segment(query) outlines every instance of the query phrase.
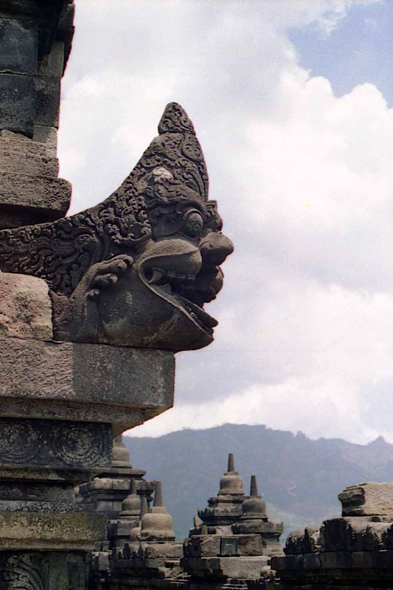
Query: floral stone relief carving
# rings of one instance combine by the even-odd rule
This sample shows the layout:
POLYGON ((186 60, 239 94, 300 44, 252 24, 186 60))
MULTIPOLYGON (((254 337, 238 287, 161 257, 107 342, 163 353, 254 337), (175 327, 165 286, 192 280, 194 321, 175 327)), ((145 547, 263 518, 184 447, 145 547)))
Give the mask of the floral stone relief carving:
POLYGON ((217 321, 206 313, 202 306, 215 298, 224 283, 220 266, 233 250, 233 243, 221 233, 222 225, 215 201, 208 201, 208 177, 202 151, 191 121, 183 109, 177 103, 169 103, 158 126, 159 136, 154 139, 134 169, 117 191, 101 204, 76 215, 53 222, 0 232, 0 270, 32 275, 45 279, 49 285, 54 306, 55 338, 59 340, 169 349, 175 351, 201 348, 211 342, 217 321))

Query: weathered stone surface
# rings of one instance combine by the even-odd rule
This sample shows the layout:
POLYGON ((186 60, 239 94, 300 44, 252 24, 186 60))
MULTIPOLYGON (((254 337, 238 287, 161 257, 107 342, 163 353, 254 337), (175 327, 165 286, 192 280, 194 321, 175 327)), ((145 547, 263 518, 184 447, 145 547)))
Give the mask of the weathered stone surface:
POLYGON ((53 77, 59 79, 62 77, 64 69, 65 47, 64 41, 56 41, 56 39, 53 43, 51 52, 44 57, 40 65, 39 72, 39 76, 53 77))
POLYGON ((36 77, 36 103, 35 124, 51 127, 58 127, 59 119, 60 93, 60 81, 59 79, 41 75, 36 77))
MULTIPOLYGON (((88 553, 87 557, 79 552, 72 552, 67 554, 67 577, 64 578, 68 581, 68 586, 66 586, 65 590, 86 590, 86 581, 89 568, 90 556, 88 553)), ((62 590, 60 585, 53 584, 52 587, 49 583, 49 588, 54 588, 57 590, 62 590)))
POLYGON ((39 125, 35 125, 33 138, 34 142, 40 142, 46 146, 47 155, 50 157, 55 158, 57 154, 57 136, 58 132, 57 128, 39 125))
POLYGON ((40 143, 22 135, 5 129, 0 130, 0 148, 6 152, 15 152, 29 156, 39 158, 44 158, 48 156, 45 143, 40 143))
POLYGON ((231 578, 236 580, 243 579, 249 580, 261 578, 261 571, 268 565, 268 558, 264 556, 252 557, 240 557, 232 556, 230 557, 191 557, 180 561, 181 567, 186 567, 188 572, 195 578, 205 578, 209 579, 213 576, 218 580, 221 578, 231 578))
POLYGON ((372 564, 373 568, 380 570, 393 570, 393 550, 380 550, 371 552, 371 556, 372 564))
POLYGON ((318 553, 307 553, 309 554, 304 554, 303 566, 305 570, 310 569, 316 569, 321 567, 321 563, 320 554, 318 553))
POLYGON ((143 555, 143 559, 147 559, 151 560, 156 559, 162 557, 174 559, 180 558, 182 550, 182 545, 179 543, 157 543, 149 544, 151 543, 142 542, 140 546, 141 546, 141 551, 143 555))
POLYGON ((53 340, 52 315, 52 306, 46 282, 35 277, 8 273, 0 273, 0 338, 11 337, 17 338, 49 340, 53 340))
POLYGON ((273 556, 270 561, 271 567, 273 570, 278 571, 283 569, 286 567, 287 557, 282 555, 278 556, 273 556))
POLYGON ((373 564, 372 563, 372 553, 367 551, 362 551, 360 552, 353 552, 351 556, 352 558, 352 568, 367 569, 371 569, 373 564))
POLYGON ((0 496, 1 500, 6 502, 13 501, 19 501, 23 502, 32 501, 39 503, 44 502, 59 502, 57 503, 71 502, 75 501, 73 489, 72 487, 66 487, 54 486, 45 482, 41 482, 36 484, 32 493, 31 483, 10 481, 0 481, 0 496))
POLYGON ((236 538, 238 538, 237 551, 239 556, 259 556, 263 554, 263 550, 262 535, 240 535, 236 538))
POLYGON ((0 55, 0 71, 6 71, 14 73, 31 74, 35 74, 37 70, 37 38, 38 36, 37 23, 32 21, 0 18, 0 45, 2 49, 0 55))
POLYGON ((347 487, 338 497, 342 505, 342 516, 361 516, 384 515, 393 515, 393 484, 389 483, 366 483, 347 487))
POLYGON ((350 569, 352 565, 351 553, 346 551, 335 551, 331 552, 322 552, 319 554, 320 556, 321 567, 327 569, 350 569))
POLYGON ((79 513, 57 514, 52 512, 47 514, 12 512, 0 512, 0 551, 17 549, 32 550, 47 550, 51 551, 62 550, 93 550, 95 544, 106 537, 106 518, 100 515, 85 513, 79 513))
POLYGON ((138 423, 171 407, 173 403, 174 371, 174 354, 168 351, 137 349, 63 342, 48 342, 8 338, 0 340, 0 369, 2 376, 0 387, 0 396, 3 400, 0 406, 0 415, 25 416, 27 402, 37 402, 29 407, 29 413, 35 408, 38 415, 34 414, 29 417, 51 417, 62 418, 64 414, 57 415, 56 408, 68 412, 75 407, 72 419, 83 421, 91 419, 97 422, 113 422, 117 412, 120 412, 119 419, 124 427, 138 423), (84 405, 78 408, 71 402, 78 402, 84 405), (68 408, 63 402, 70 402, 68 408), (86 418, 93 409, 93 414, 86 418))
POLYGON ((31 76, 4 73, 0 73, 0 93, 1 97, 0 110, 0 129, 6 129, 32 137, 33 133, 35 114, 35 78, 31 76))
POLYGON ((241 521, 240 520, 232 525, 232 530, 234 534, 255 534, 257 533, 265 535, 275 535, 278 539, 284 530, 284 524, 280 523, 261 521, 254 520, 253 522, 241 521))
POLYGON ((143 401, 145 405, 167 406, 172 400, 174 372, 174 355, 167 351, 156 351, 99 345, 93 345, 64 342, 49 342, 27 341, 9 338, 0 340, 2 382, 0 386, 0 396, 24 397, 30 398, 75 400, 138 405, 143 401))
POLYGON ((219 557, 219 568, 222 575, 229 578, 240 579, 260 579, 261 571, 268 563, 268 557, 259 556, 257 557, 219 557))
POLYGON ((184 557, 214 557, 220 555, 220 541, 221 537, 218 535, 194 535, 183 542, 183 553, 184 557))
POLYGON ((71 184, 67 181, 60 178, 41 176, 35 176, 33 181, 32 177, 26 174, 16 174, 0 171, 0 205, 27 207, 33 208, 45 211, 54 217, 64 216, 69 206, 71 195, 71 184))
POLYGON ((2 0, 2 12, 6 18, 26 20, 26 17, 39 23, 38 36, 38 53, 37 58, 40 63, 45 55, 51 51, 53 39, 65 41, 65 60, 67 59, 70 52, 73 33, 73 20, 74 8, 72 0, 46 0, 45 3, 28 0, 2 0))
MULTIPOLYGON (((62 484, 71 482, 79 484, 90 479, 92 474, 90 470, 77 469, 73 470, 56 468, 52 469, 45 467, 28 467, 24 466, 19 468, 12 466, 0 466, 0 478, 12 482, 26 482, 30 482, 30 484, 38 482, 52 482, 58 484, 62 484)), ((100 472, 100 468, 94 468, 94 473, 100 472)), ((33 490, 32 486, 30 489, 33 490)))
POLYGON ((30 176, 40 176, 57 177, 59 166, 57 158, 41 157, 34 155, 26 154, 4 148, 0 138, 0 171, 15 174, 26 174, 30 176))

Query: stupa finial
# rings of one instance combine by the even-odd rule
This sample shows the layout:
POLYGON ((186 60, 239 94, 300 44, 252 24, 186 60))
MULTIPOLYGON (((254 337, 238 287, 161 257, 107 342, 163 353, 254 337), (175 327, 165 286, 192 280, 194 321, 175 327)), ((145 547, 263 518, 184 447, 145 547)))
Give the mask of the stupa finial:
POLYGON ((132 479, 131 481, 130 488, 130 492, 132 495, 137 494, 136 482, 135 479, 132 479))
POLYGON ((254 475, 251 476, 250 491, 250 496, 258 496, 258 492, 256 476, 254 475))
POLYGON ((162 482, 157 480, 156 485, 153 506, 156 507, 163 507, 162 488, 162 482))
POLYGON ((235 472, 234 456, 231 452, 228 456, 228 469, 227 471, 228 473, 235 472))
POLYGON ((148 508, 147 499, 145 495, 143 495, 142 498, 141 505, 140 520, 142 520, 143 516, 148 512, 148 508))

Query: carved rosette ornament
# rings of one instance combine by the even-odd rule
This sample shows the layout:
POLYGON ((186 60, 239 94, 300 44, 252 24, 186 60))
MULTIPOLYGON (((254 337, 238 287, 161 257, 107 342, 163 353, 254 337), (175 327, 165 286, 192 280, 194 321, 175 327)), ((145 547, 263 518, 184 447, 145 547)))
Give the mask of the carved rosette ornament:
POLYGON ((214 299, 222 286, 223 276, 220 265, 233 250, 232 242, 221 233, 222 225, 215 201, 208 201, 208 177, 203 154, 192 123, 183 109, 175 102, 166 107, 158 127, 159 135, 152 142, 134 169, 117 191, 101 204, 76 215, 53 222, 0 232, 0 270, 34 275, 45 279, 50 286, 54 307, 55 335, 57 339, 118 345, 169 349, 175 351, 200 348, 212 342, 216 320, 203 311, 204 304, 214 299))
POLYGON ((36 430, 31 422, 25 421, 20 421, 5 419, 0 419, 1 430, 0 445, 0 460, 1 464, 27 464, 33 461, 36 456, 40 451, 41 445, 41 433, 36 430))
POLYGON ((56 459, 60 460, 65 466, 80 466, 103 465, 110 463, 110 454, 112 447, 112 432, 106 424, 82 424, 63 422, 52 425, 52 430, 50 438, 53 442, 53 453, 56 459))
POLYGON ((11 418, 0 418, 0 464, 18 466, 44 466, 48 465, 59 468, 70 467, 81 467, 85 468, 102 467, 110 465, 113 434, 110 424, 90 423, 80 423, 56 420, 23 420, 11 418))

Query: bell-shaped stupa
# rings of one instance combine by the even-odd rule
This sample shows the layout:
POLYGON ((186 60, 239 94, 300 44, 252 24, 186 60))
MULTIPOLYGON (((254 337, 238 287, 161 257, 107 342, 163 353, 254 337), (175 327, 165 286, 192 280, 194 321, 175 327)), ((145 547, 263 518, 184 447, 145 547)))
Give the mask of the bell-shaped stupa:
POLYGON ((220 479, 220 488, 217 495, 212 497, 208 500, 208 507, 198 511, 198 515, 202 519, 203 523, 209 527, 222 527, 229 526, 241 517, 242 513, 242 504, 246 497, 243 488, 243 481, 239 474, 235 471, 234 458, 233 454, 229 454, 228 459, 228 469, 220 479))
POLYGON ((128 495, 122 503, 122 510, 119 515, 119 518, 122 520, 133 521, 138 520, 140 515, 141 509, 141 496, 137 494, 136 482, 135 480, 131 480, 130 494, 128 495))
POLYGON ((250 496, 246 499, 244 501, 242 505, 242 514, 241 518, 245 520, 252 520, 257 519, 266 521, 268 520, 266 512, 266 504, 258 493, 257 483, 255 474, 251 476, 250 492, 250 496))
POLYGON ((174 541, 176 537, 173 528, 173 521, 171 516, 163 505, 162 496, 162 486, 161 482, 157 482, 153 505, 145 515, 143 516, 141 524, 140 541, 163 542, 174 541))

